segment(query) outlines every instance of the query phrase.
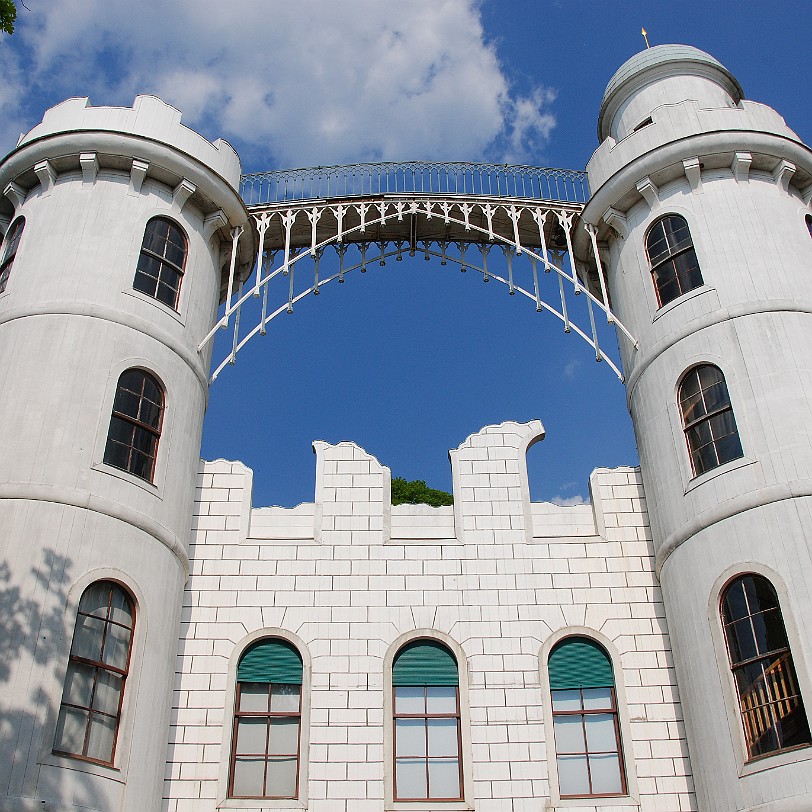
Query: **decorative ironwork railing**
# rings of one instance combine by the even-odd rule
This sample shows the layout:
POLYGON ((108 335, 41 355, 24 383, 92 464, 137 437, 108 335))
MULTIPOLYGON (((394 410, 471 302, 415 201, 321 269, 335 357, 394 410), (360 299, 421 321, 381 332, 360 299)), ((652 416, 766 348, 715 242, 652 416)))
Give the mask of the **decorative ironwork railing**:
POLYGON ((586 203, 589 193, 586 171, 477 163, 412 161, 400 163, 386 162, 263 172, 244 175, 241 180, 241 194, 247 206, 317 199, 328 199, 391 194, 486 196, 578 203, 586 203))

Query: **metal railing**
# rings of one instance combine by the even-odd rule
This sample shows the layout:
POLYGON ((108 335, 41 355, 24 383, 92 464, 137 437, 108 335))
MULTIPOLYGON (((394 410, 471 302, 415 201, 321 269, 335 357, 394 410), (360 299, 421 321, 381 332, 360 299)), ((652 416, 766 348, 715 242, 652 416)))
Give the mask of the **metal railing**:
POLYGON ((386 162, 263 172, 244 175, 241 179, 241 194, 247 206, 318 199, 334 199, 392 194, 415 194, 502 197, 578 203, 586 203, 589 197, 586 171, 477 163, 412 161, 402 163, 386 162))

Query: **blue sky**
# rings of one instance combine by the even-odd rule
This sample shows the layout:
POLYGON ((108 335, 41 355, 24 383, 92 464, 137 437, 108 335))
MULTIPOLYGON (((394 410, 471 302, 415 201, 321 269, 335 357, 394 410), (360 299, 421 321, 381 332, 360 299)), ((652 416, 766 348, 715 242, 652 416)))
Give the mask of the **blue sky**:
MULTIPOLYGON (((748 98, 774 106, 807 142, 812 137, 807 42, 810 0, 775 0, 768 6, 758 3, 567 0, 231 0, 227 15, 213 0, 140 0, 136 15, 129 0, 26 0, 14 37, 0 36, 0 152, 11 150, 18 134, 38 122, 43 109, 71 95, 89 95, 93 104, 130 105, 136 92, 155 92, 184 111, 184 121, 212 139, 223 135, 240 151, 245 171, 381 159, 492 160, 582 169, 596 146, 595 124, 602 91, 615 68, 643 46, 640 25, 647 27, 651 43, 684 42, 709 51, 735 73, 748 98)), ((310 448, 313 439, 356 441, 399 475, 450 490, 448 451, 487 423, 540 418, 548 435, 528 456, 532 498, 574 500, 585 496, 591 468, 638 462, 623 389, 606 364, 596 364, 588 346, 502 287, 419 258, 352 276, 272 323, 266 337, 254 339, 212 387, 202 454, 243 460, 255 470, 255 505, 312 501, 315 458, 310 448)))

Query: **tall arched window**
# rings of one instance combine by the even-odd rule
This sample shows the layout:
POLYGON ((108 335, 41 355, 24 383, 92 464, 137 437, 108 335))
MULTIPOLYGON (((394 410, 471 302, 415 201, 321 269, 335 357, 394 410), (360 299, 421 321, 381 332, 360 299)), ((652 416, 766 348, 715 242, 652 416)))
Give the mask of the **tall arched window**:
POLYGON ((149 482, 153 481, 158 444, 160 437, 164 405, 163 389, 155 378, 141 369, 128 369, 119 377, 104 456, 104 462, 129 472, 149 482))
POLYGON ((654 223, 649 230, 646 239, 646 249, 659 305, 663 306, 687 292, 703 285, 703 281, 688 225, 685 219, 678 215, 671 214, 661 218, 654 223))
POLYGON ((297 798, 299 794, 303 667, 301 655, 292 644, 283 639, 264 639, 254 644, 243 653, 238 666, 228 794, 233 798, 297 798))
POLYGON ((555 645, 549 656, 548 669, 552 702, 553 724, 559 789, 561 798, 615 796, 627 794, 613 668, 607 653, 595 642, 585 637, 569 637, 555 645))
POLYGON ((787 749, 810 744, 812 740, 776 591, 767 578, 754 574, 747 574, 732 581, 721 594, 721 612, 730 664, 737 693, 748 758, 752 759, 787 749))
POLYGON ((684 431, 691 461, 693 475, 698 476, 706 471, 743 456, 742 448, 724 376, 716 366, 707 364, 697 366, 688 371, 680 384, 678 396, 684 431))
POLYGON ((133 600, 119 584, 108 581, 100 581, 88 586, 80 600, 55 735, 54 752, 104 764, 113 764, 126 679, 128 675, 135 617, 133 600))
POLYGON ((24 218, 20 217, 10 226, 3 242, 2 254, 0 252, 0 293, 5 291, 16 255, 25 223, 24 218))
POLYGON ((188 250, 187 240, 180 228, 172 221, 164 217, 155 217, 147 223, 134 279, 133 287, 173 308, 177 309, 180 288, 188 250))
POLYGON ((461 722, 458 669, 456 659, 445 646, 433 640, 419 639, 405 645, 395 657, 392 671, 394 715, 394 799, 401 801, 460 801, 463 793, 461 746, 461 722))

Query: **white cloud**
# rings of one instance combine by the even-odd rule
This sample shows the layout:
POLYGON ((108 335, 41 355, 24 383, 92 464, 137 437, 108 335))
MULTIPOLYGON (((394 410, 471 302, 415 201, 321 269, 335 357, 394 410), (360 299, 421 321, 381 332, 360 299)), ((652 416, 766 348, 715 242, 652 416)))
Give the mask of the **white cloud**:
POLYGON ((555 496, 550 500, 552 504, 565 507, 590 504, 589 500, 580 495, 576 495, 569 497, 555 496))
MULTIPOLYGON (((93 104, 130 104, 135 93, 154 92, 183 110, 185 122, 210 136, 230 139, 255 168, 418 158, 473 160, 537 161, 555 120, 549 109, 555 94, 540 86, 518 93, 512 88, 482 28, 477 0, 297 0, 233 0, 225 6, 213 0, 141 0, 134 7, 130 0, 53 0, 20 12, 16 34, 0 42, 6 88, 0 92, 0 115, 5 122, 27 119, 30 127, 38 120, 42 108, 71 95, 89 95, 93 104)), ((11 148, 9 133, 0 129, 1 147, 11 148)))

